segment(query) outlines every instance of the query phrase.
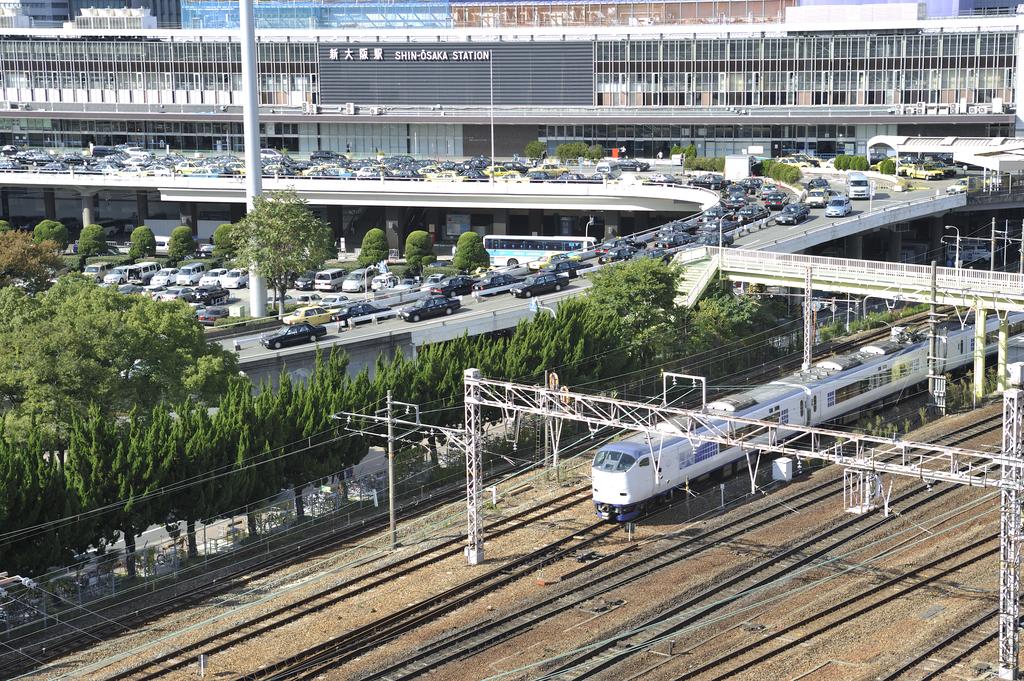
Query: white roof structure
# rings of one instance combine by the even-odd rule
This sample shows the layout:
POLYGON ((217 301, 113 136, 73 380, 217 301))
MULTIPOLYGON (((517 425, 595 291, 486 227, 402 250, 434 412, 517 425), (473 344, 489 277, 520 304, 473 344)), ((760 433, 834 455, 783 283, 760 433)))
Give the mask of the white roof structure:
POLYGON ((895 150, 897 154, 952 154, 955 162, 966 163, 1001 173, 1017 173, 1024 172, 1024 138, 993 137, 989 138, 967 137, 917 137, 883 135, 870 138, 867 145, 869 150, 877 146, 884 146, 895 150))

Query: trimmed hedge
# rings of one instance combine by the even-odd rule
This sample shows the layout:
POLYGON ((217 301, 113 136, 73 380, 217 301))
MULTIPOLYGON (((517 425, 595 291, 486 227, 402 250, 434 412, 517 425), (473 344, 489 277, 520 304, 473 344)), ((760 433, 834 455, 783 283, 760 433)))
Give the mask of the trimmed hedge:
POLYGON ((585 142, 572 142, 559 145, 555 150, 555 156, 563 162, 576 162, 578 158, 587 158, 591 148, 585 142))
POLYGON ((867 158, 863 156, 853 156, 844 154, 836 156, 833 162, 835 169, 840 170, 844 170, 865 171, 870 169, 870 164, 867 158))
POLYGON ((786 184, 794 185, 801 181, 802 175, 801 169, 794 165, 779 162, 771 160, 765 160, 761 162, 761 174, 764 176, 786 184))
POLYGON ((693 170, 713 172, 723 172, 725 163, 724 157, 687 157, 685 164, 686 170, 693 170))
POLYGON ((888 158, 881 161, 878 165, 878 171, 884 174, 891 175, 896 175, 896 162, 892 159, 888 158))

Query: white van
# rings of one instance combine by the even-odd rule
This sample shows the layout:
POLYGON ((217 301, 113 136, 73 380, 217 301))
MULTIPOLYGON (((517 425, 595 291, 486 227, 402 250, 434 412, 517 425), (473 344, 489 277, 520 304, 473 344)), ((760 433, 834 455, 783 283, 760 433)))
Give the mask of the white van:
POLYGON ((378 272, 373 268, 360 268, 351 272, 344 280, 342 284, 342 291, 348 293, 363 292, 368 284, 378 272))
POLYGON ((595 172, 600 173, 605 177, 609 179, 616 179, 622 176, 623 172, 618 163, 610 161, 602 161, 596 165, 595 172))
POLYGON ((851 199, 865 199, 870 198, 870 184, 868 179, 862 172, 849 172, 847 179, 847 185, 848 189, 847 194, 851 199))
POLYGON ((169 237, 165 236, 155 236, 155 241, 156 245, 155 252, 156 255, 168 255, 169 251, 169 237))
POLYGON ((127 278, 127 283, 143 286, 149 285, 153 277, 160 269, 160 265, 155 262, 143 262, 128 266, 126 270, 127 278))
POLYGON ((100 263, 87 264, 83 272, 85 276, 90 277, 99 282, 103 281, 106 275, 113 269, 113 265, 108 262, 98 262, 100 263))
POLYGON ((342 269, 334 268, 316 272, 314 279, 314 289, 320 291, 336 292, 341 288, 345 279, 346 271, 342 269))
POLYGON ((179 286, 193 286, 198 284, 203 275, 207 270, 206 264, 202 262, 190 262, 179 269, 175 283, 179 286))

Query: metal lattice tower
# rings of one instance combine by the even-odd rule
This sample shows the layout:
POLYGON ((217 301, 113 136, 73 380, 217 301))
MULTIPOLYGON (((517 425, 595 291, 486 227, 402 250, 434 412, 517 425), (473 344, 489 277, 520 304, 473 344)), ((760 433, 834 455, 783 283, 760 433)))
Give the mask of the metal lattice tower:
POLYGON ((1010 460, 1002 465, 1002 475, 1000 521, 1000 584, 999 627, 999 679, 1016 679, 1019 653, 1018 623, 1021 552, 1021 484, 1024 480, 1024 441, 1022 437, 1022 425, 1024 405, 1024 391, 1016 388, 1004 391, 1003 417, 1004 421, 1002 453, 1010 460))
POLYGON ((811 368, 813 360, 814 326, 814 314, 812 306, 812 298, 813 294, 812 285, 812 269, 808 266, 805 273, 805 291, 803 307, 804 319, 804 342, 802 370, 807 371, 811 368))
POLYGON ((465 552, 469 565, 476 565, 482 563, 484 558, 483 527, 480 509, 480 501, 482 478, 482 466, 480 442, 481 438, 480 407, 478 396, 480 373, 479 369, 469 369, 464 372, 465 386, 465 418, 466 496, 468 525, 465 552))

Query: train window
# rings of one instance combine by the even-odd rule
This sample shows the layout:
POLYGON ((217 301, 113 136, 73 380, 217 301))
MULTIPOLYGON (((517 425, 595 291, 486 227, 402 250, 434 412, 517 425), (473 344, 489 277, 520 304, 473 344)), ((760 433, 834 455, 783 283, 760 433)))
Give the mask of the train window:
POLYGON ((830 408, 835 406, 836 400, 836 391, 829 391, 827 394, 827 406, 830 408))
POLYGON ((650 459, 645 457, 645 458, 641 459, 638 464, 639 467, 649 467, 650 465, 650 459))
POLYGON ((632 467, 636 460, 633 456, 626 454, 622 454, 615 469, 617 471, 625 471, 632 467))
POLYGON ((789 423, 789 409, 784 409, 780 411, 779 422, 782 423, 789 423))
POLYGON ((805 412, 805 408, 804 401, 800 399, 799 406, 799 412, 801 417, 803 417, 805 412))
POLYGON ((817 411, 817 397, 815 394, 812 398, 812 411, 817 411))

